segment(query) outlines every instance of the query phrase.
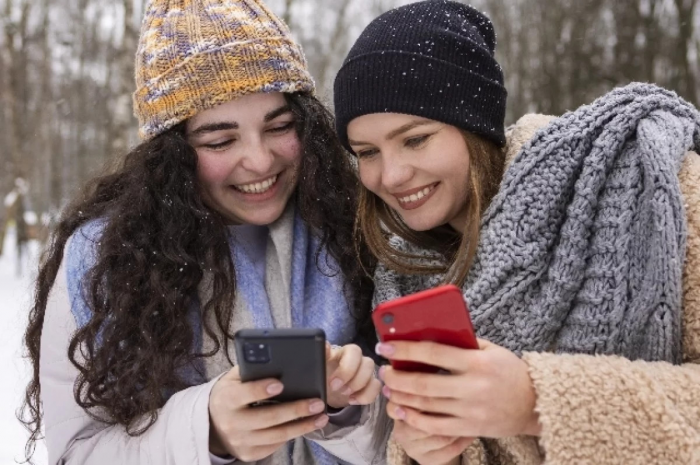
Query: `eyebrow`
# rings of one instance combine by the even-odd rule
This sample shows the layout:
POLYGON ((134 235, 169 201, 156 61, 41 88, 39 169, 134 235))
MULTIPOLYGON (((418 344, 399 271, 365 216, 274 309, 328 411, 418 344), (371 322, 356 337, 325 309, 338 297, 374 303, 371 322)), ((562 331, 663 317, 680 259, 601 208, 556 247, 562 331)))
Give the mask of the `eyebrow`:
MULTIPOLYGON (((239 129, 239 124, 234 121, 222 121, 220 122, 206 123, 193 130, 188 134, 191 136, 200 136, 207 133, 224 130, 232 130, 239 129)), ((292 111, 291 107, 287 104, 285 104, 267 113, 264 117, 264 122, 269 122, 282 115, 292 111)))
POLYGON ((210 123, 204 124, 191 131, 189 134, 191 136, 199 136, 208 133, 223 130, 238 129, 239 127, 238 122, 218 122, 214 123, 210 123))
MULTIPOLYGON (((428 120, 415 120, 404 125, 392 131, 386 135, 385 140, 390 140, 396 137, 417 127, 432 124, 436 121, 428 120)), ((348 139, 349 145, 373 145, 367 142, 356 141, 348 139)))
POLYGON ((279 116, 280 116, 287 113, 292 112, 292 111, 291 107, 287 104, 285 104, 267 113, 264 118, 264 122, 268 122, 273 120, 279 116))

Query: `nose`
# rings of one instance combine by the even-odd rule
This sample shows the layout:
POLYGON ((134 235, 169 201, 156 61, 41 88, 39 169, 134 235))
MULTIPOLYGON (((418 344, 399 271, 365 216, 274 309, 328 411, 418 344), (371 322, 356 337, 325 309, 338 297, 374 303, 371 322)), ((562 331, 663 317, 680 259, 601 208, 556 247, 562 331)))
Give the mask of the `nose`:
POLYGON ((247 170, 262 175, 269 174, 274 164, 274 152, 266 145, 262 139, 258 137, 254 137, 249 140, 242 149, 243 153, 243 157, 241 161, 241 166, 247 170))
POLYGON ((414 174, 414 170, 412 166, 404 161, 402 156, 382 156, 382 184, 385 189, 392 191, 400 188, 410 181, 414 174))

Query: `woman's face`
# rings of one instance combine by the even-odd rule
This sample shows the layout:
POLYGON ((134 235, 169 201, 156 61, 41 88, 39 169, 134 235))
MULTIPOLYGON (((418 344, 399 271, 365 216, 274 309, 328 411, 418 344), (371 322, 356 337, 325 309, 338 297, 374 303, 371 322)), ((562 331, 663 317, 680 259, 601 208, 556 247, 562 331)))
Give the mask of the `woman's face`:
POLYGON ((230 223, 264 225, 272 223, 281 216, 296 186, 301 156, 300 144, 295 127, 295 118, 282 93, 259 93, 245 96, 201 112, 187 121, 186 129, 187 140, 196 150, 198 157, 197 173, 205 203, 225 217, 230 223))
POLYGON ((416 231, 425 231, 448 223, 458 231, 462 231, 466 224, 470 158, 464 135, 456 127, 432 120, 407 114, 382 113, 364 115, 353 119, 348 126, 349 143, 358 157, 360 180, 365 187, 378 196, 401 216, 407 226, 416 231))

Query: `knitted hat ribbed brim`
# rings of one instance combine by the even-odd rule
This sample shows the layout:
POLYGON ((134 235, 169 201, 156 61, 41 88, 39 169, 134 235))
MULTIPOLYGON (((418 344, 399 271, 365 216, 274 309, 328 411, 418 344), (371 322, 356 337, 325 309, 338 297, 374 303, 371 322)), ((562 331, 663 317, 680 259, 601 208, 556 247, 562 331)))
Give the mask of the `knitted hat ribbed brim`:
POLYGON ((245 95, 260 92, 314 92, 314 83, 306 67, 306 61, 300 46, 292 40, 287 26, 261 2, 253 0, 238 1, 228 0, 152 0, 147 7, 136 57, 136 79, 137 89, 133 96, 134 112, 139 121, 139 132, 142 139, 149 139, 202 111, 245 95))

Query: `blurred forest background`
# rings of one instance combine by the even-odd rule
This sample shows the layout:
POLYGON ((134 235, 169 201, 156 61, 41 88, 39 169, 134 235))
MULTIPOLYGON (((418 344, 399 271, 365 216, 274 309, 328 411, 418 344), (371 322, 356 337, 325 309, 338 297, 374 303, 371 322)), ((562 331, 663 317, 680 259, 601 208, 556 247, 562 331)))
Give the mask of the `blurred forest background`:
MULTIPOLYGON (((47 224, 82 184, 110 159, 138 143, 131 102, 134 56, 145 0, 0 0, 0 201, 0 254, 7 220, 14 221, 19 236, 41 237, 41 226, 47 224)), ((675 91, 694 104, 698 104, 700 65, 700 20, 696 0, 474 0, 470 3, 490 15, 498 35, 497 57, 504 69, 509 96, 507 124, 528 112, 559 114, 588 102, 616 86, 633 81, 653 82, 675 91)), ((412 0, 267 0, 268 5, 287 22, 303 46, 321 96, 330 103, 333 78, 351 44, 367 23, 381 13, 412 0)))

